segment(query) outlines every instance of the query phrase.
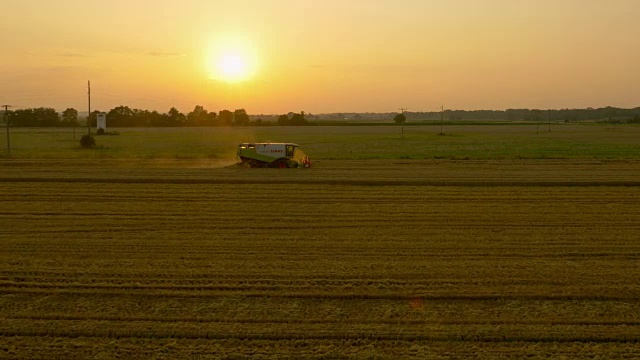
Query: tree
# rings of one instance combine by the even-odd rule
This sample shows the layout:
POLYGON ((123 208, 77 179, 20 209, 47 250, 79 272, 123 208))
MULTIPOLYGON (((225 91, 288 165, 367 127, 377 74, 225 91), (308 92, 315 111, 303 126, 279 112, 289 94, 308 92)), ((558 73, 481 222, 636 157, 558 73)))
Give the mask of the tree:
POLYGON ((139 127, 146 127, 151 126, 152 121, 150 116, 151 114, 152 113, 147 110, 135 109, 132 110, 133 114, 132 120, 132 126, 139 127))
POLYGON ((296 126, 302 126, 307 124, 307 122, 304 116, 304 115, 303 111, 302 113, 295 113, 291 116, 290 123, 291 125, 296 126))
POLYGON ((397 115, 394 118, 394 122, 397 124, 404 124, 406 121, 406 116, 402 113, 397 115))
POLYGON ((283 115, 278 116, 277 123, 278 125, 283 126, 289 125, 289 118, 287 114, 283 114, 283 115))
POLYGON ((186 122, 186 116, 178 111, 175 107, 172 107, 169 111, 167 115, 167 121, 168 119, 167 125, 173 127, 183 126, 186 122))
POLYGON ((207 113, 207 116, 205 120, 205 126, 210 126, 217 125, 217 113, 214 111, 207 113))
POLYGON ((58 113, 52 108, 40 107, 42 108, 32 108, 13 111, 12 124, 17 127, 44 127, 57 126, 61 125, 60 119, 58 113))
POLYGON ((236 109, 234 113, 234 124, 238 126, 244 126, 249 125, 250 121, 250 119, 245 109, 236 109))
POLYGON ((219 114, 219 124, 223 126, 229 126, 233 124, 234 115, 235 114, 228 110, 221 110, 219 114))
POLYGON ((165 114, 161 114, 156 111, 153 111, 146 114, 145 115, 145 116, 148 120, 150 122, 151 126, 158 127, 164 127, 168 126, 168 116, 165 114))
POLYGON ((92 148, 96 146, 96 142, 94 137, 88 134, 84 134, 86 135, 83 135, 80 141, 81 146, 85 148, 92 148))
POLYGON ((296 113, 291 112, 288 114, 284 114, 279 116, 277 120, 277 124, 281 126, 303 126, 308 124, 308 121, 306 120, 304 112, 296 113))
MULTIPOLYGON (((209 114, 207 110, 201 105, 197 105, 192 112, 188 113, 186 117, 186 126, 206 126, 209 118, 209 114)), ((214 117, 215 119, 215 114, 214 117)))
POLYGON ((119 106, 112 109, 108 112, 107 117, 111 127, 128 127, 135 126, 133 119, 135 114, 133 110, 127 106, 119 106))
POLYGON ((60 126, 60 118, 58 113, 52 108, 48 108, 43 107, 34 109, 34 114, 38 124, 37 126, 60 126))
POLYGON ((65 126, 78 126, 78 112, 76 109, 72 108, 67 108, 62 114, 62 125, 65 126))
POLYGON ((609 123, 614 124, 617 122, 616 119, 615 119, 618 113, 618 109, 614 107, 609 106, 605 108, 608 120, 609 123))

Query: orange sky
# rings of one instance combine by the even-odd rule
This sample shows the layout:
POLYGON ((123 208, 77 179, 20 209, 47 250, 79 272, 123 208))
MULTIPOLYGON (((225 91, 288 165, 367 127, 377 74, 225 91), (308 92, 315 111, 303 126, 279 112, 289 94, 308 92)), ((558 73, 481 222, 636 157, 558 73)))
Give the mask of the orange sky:
POLYGON ((120 104, 165 112, 173 105, 185 113, 199 104, 210 110, 246 108, 249 113, 322 112, 392 112, 403 106, 413 111, 434 111, 442 104, 451 109, 560 108, 612 106, 640 107, 640 23, 640 0, 330 0, 245 0, 223 1, 197 0, 112 0, 107 2, 88 0, 24 0, 3 2, 0 33, 4 35, 0 55, 0 103, 23 107, 51 106, 61 110, 71 107, 86 111, 86 80, 92 80, 92 109, 107 110, 120 104), (232 84, 217 80, 210 70, 211 49, 223 39, 236 39, 256 56, 257 68, 251 80, 232 84))

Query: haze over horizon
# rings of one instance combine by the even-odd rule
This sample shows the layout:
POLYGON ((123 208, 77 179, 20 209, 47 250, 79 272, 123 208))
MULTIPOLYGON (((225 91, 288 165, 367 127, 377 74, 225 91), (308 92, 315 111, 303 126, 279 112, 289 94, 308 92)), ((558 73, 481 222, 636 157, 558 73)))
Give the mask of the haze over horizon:
POLYGON ((640 106, 640 72, 636 70, 640 60, 640 2, 633 0, 519 0, 445 0, 423 1, 401 0, 338 0, 214 1, 199 0, 171 1, 114 0, 109 2, 70 0, 62 2, 35 0, 12 2, 1 0, 3 12, 0 30, 5 35, 0 58, 0 103, 23 108, 47 106, 62 110, 70 106, 85 112, 87 79, 92 81, 92 108, 105 111, 120 105, 166 112, 172 105, 185 112, 197 105, 213 110, 245 108, 251 114, 274 114, 300 110, 312 113, 351 112, 393 112, 402 106, 414 111, 436 111, 442 103, 449 109, 574 108, 614 106, 630 108, 640 106))

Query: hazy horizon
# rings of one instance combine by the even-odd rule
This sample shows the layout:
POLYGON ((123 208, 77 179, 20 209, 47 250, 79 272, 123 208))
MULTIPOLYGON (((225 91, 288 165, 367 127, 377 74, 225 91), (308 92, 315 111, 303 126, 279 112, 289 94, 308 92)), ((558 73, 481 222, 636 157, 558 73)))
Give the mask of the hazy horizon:
POLYGON ((63 3, 38 0, 4 3, 0 30, 7 35, 0 56, 0 102, 21 108, 47 106, 62 110, 70 106, 86 112, 87 80, 92 81, 92 109, 108 110, 119 105, 165 112, 173 106, 186 113, 199 104, 210 110, 245 108, 251 114, 274 114, 303 111, 310 113, 388 113, 402 107, 417 112, 437 111, 443 103, 445 108, 464 110, 502 110, 510 108, 562 109, 612 106, 626 108, 640 107, 637 85, 640 81, 640 40, 637 17, 640 13, 640 2, 629 0, 598 1, 594 0, 523 1, 493 0, 447 0, 424 2, 406 0, 302 1, 287 0, 264 2, 255 0, 217 1, 161 1, 117 0, 108 2, 68 0, 63 3), (228 52, 237 48, 241 58, 226 71, 238 71, 245 82, 216 73, 218 58, 237 54, 228 52))

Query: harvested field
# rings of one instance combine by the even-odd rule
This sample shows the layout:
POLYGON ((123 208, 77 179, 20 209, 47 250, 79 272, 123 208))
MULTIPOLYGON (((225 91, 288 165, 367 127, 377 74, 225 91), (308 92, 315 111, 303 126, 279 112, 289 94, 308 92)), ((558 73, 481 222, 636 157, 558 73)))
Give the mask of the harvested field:
POLYGON ((189 162, 174 163, 126 161, 96 162, 44 161, 24 159, 0 163, 0 354, 1 358, 63 358, 68 357, 177 358, 303 358, 520 358, 525 357, 640 358, 640 221, 640 162, 583 160, 440 161, 436 160, 320 161, 310 170, 242 169, 189 162))

